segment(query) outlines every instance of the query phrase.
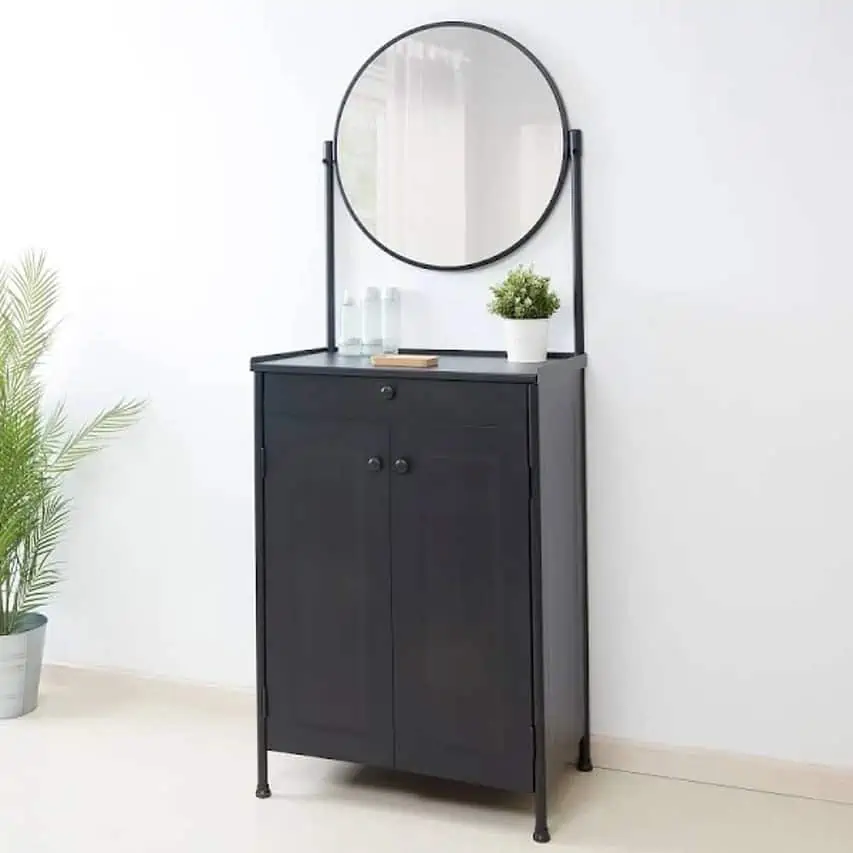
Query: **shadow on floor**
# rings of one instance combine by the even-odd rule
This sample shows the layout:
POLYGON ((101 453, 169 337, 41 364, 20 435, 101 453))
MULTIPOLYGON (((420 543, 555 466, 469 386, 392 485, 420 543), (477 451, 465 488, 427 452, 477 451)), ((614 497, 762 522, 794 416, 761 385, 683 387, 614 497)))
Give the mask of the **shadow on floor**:
POLYGON ((372 791, 446 804, 458 804, 466 806, 528 814, 532 809, 532 797, 459 782, 439 779, 396 771, 365 767, 350 767, 338 778, 338 784, 360 791, 372 791))

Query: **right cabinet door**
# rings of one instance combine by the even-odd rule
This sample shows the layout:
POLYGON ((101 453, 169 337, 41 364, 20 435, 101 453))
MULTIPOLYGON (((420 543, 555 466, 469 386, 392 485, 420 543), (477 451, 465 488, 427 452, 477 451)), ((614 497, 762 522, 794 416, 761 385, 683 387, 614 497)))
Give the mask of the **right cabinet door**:
POLYGON ((533 789, 530 587, 529 474, 525 433, 498 428, 424 425, 396 426, 392 432, 391 530, 394 655, 395 766, 399 769, 519 791, 533 789))

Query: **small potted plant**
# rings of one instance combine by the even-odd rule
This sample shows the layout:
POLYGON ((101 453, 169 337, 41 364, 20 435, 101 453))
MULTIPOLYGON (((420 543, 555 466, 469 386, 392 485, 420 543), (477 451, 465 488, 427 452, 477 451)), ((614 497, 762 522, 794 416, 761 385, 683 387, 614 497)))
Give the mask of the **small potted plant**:
POLYGON ((17 268, 0 268, 0 719, 22 715, 36 708, 47 618, 38 611, 46 604, 60 577, 52 555, 68 519, 71 504, 63 492, 63 477, 84 457, 101 448, 109 436, 135 422, 144 404, 139 401, 121 401, 74 430, 68 429, 62 403, 46 408, 40 370, 55 330, 50 316, 59 295, 56 274, 46 268, 44 255, 27 254, 17 268))
POLYGON ((560 297, 551 289, 549 277, 535 274, 532 266, 526 267, 520 265, 509 272, 502 283, 491 288, 492 299, 488 307, 491 313, 503 318, 508 361, 520 363, 534 363, 546 360, 548 344, 548 320, 560 307, 560 297))

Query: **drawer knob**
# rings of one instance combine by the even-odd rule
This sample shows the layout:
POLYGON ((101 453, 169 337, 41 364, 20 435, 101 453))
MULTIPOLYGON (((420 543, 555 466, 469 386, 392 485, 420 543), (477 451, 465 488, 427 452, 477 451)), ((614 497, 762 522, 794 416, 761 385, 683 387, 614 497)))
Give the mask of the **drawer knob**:
POLYGON ((409 462, 404 458, 399 458, 394 461, 393 465, 394 471, 398 474, 402 475, 408 473, 409 469, 409 462))
POLYGON ((373 456, 368 459, 367 464, 368 469, 372 472, 380 472, 382 469, 382 458, 375 456, 373 456))
POLYGON ((384 400, 392 400, 395 395, 395 390, 393 386, 389 385, 384 385, 380 387, 380 394, 384 400))

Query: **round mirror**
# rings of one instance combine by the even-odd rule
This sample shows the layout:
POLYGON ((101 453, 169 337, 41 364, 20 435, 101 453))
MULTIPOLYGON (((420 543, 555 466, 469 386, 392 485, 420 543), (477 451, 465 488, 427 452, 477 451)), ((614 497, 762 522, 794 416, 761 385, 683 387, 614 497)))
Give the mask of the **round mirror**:
POLYGON ((367 60, 347 89, 338 114, 335 130, 337 176, 345 203, 358 225, 376 244, 400 260, 425 268, 449 270, 468 269, 488 264, 512 252, 533 235, 551 212, 565 180, 568 162, 568 119, 556 85, 539 61, 524 47, 506 35, 481 25, 455 22, 423 26, 398 36, 367 60))

